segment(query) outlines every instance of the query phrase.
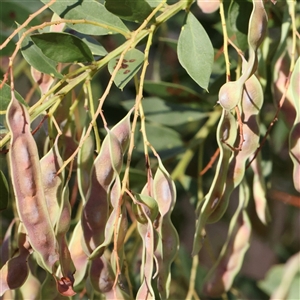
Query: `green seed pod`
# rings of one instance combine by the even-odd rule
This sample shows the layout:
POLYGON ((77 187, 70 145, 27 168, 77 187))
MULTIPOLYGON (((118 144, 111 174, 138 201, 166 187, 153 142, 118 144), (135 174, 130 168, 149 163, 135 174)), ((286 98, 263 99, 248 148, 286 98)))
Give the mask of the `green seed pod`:
POLYGON ((132 209, 135 216, 138 222, 144 224, 148 223, 148 220, 144 213, 144 210, 152 222, 155 220, 158 215, 158 207, 157 203, 153 197, 147 196, 139 194, 134 195, 136 196, 137 201, 141 203, 141 204, 132 203, 132 209))

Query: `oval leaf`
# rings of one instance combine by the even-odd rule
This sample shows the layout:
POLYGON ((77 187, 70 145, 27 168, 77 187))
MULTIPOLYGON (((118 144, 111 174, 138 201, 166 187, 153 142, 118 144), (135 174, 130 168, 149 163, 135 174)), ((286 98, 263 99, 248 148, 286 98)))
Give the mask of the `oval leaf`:
POLYGON ((203 88, 207 90, 212 69, 213 62, 214 56, 214 52, 213 47, 209 38, 206 32, 202 26, 193 14, 189 12, 186 23, 182 28, 178 41, 178 45, 177 48, 179 61, 182 66, 187 72, 193 80, 203 88))
MULTIPOLYGON (((56 70, 56 62, 55 62, 44 55, 40 49, 33 42, 31 38, 32 37, 26 36, 23 41, 21 51, 24 58, 30 65, 42 73, 51 74, 49 75, 57 77, 62 79, 62 75, 56 70)), ((21 37, 24 32, 24 30, 19 33, 19 38, 21 37)))
POLYGON ((88 46, 79 38, 73 35, 65 33, 59 33, 51 32, 47 33, 32 35, 31 37, 34 43, 40 48, 44 55, 53 60, 57 62, 67 63, 76 62, 89 62, 94 60, 92 53, 88 46))
MULTIPOLYGON (((105 6, 107 10, 123 19, 134 22, 141 23, 151 14, 152 10, 150 5, 144 0, 134 0, 136 1, 128 0, 119 1, 111 0, 106 0, 105 5, 105 6)), ((152 20, 150 21, 156 20, 152 18, 152 20)))
MULTIPOLYGON (((133 50, 128 51, 125 55, 121 66, 117 73, 116 77, 114 78, 114 82, 118 88, 123 89, 124 87, 138 71, 141 67, 144 60, 144 53, 136 49, 131 49, 133 50)), ((112 74, 119 61, 120 57, 117 57, 113 59, 108 63, 108 69, 110 73, 111 74, 112 74)))
MULTIPOLYGON (((57 0, 54 4, 50 6, 50 9, 57 14, 62 18, 66 19, 85 20, 91 21, 103 24, 103 27, 93 25, 89 24, 72 24, 68 23, 67 26, 74 29, 79 32, 92 35, 103 35, 117 33, 129 34, 129 30, 118 17, 111 13, 101 4, 96 1, 90 0, 83 0, 79 1, 69 0, 57 0)), ((40 0, 45 4, 50 2, 50 0, 40 0)))

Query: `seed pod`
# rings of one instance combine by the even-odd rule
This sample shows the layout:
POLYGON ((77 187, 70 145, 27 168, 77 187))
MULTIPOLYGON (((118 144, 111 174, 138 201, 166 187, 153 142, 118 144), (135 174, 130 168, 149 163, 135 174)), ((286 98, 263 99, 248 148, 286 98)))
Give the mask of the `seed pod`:
POLYGON ((104 236, 105 237, 103 243, 97 247, 89 257, 89 259, 93 259, 98 256, 98 257, 102 255, 105 247, 109 245, 111 242, 113 237, 115 220, 121 216, 117 217, 117 206, 121 196, 121 182, 119 176, 117 176, 109 192, 108 198, 109 198, 112 205, 113 209, 105 225, 104 236))
POLYGON ((267 203, 266 192, 266 187, 265 182, 264 175, 262 171, 261 158, 261 152, 259 152, 257 156, 253 162, 251 164, 252 169, 254 173, 253 182, 253 197, 254 199, 256 212, 258 217, 262 223, 266 225, 270 220, 270 214, 267 203))
POLYGON ((300 58, 298 58, 293 71, 291 78, 290 89, 291 89, 294 102, 296 111, 296 116, 293 127, 290 133, 289 142, 290 156, 292 160, 294 168, 293 169, 293 178, 295 189, 300 193, 300 185, 299 181, 300 175, 300 111, 299 102, 300 90, 299 86, 300 74, 300 58))
POLYGON ((28 276, 29 272, 29 267, 27 262, 28 258, 32 251, 32 250, 25 232, 24 231, 22 223, 19 227, 18 238, 18 244, 19 248, 18 255, 8 260, 5 264, 0 271, 0 296, 2 296, 7 290, 11 289, 16 289, 22 286, 26 280, 28 276))
POLYGON ((230 158, 232 154, 232 149, 227 145, 233 145, 236 139, 237 133, 237 127, 235 119, 233 115, 227 110, 223 110, 221 118, 218 126, 217 133, 217 140, 220 150, 220 154, 216 172, 211 187, 209 191, 205 197, 204 201, 201 202, 201 206, 197 209, 198 213, 196 224, 196 229, 194 238, 192 255, 195 255, 201 250, 203 238, 202 233, 205 225, 210 217, 220 204, 224 192, 230 158))
POLYGON ((82 211, 82 217, 81 221, 85 242, 87 249, 87 254, 92 253, 98 245, 99 246, 104 241, 104 230, 108 216, 108 202, 107 197, 108 189, 118 173, 121 169, 122 163, 122 150, 119 142, 115 135, 110 130, 108 133, 104 140, 99 154, 96 159, 92 170, 90 191, 87 202, 85 204, 82 211))
POLYGON ((219 1, 203 0, 197 0, 197 4, 202 11, 203 13, 208 14, 212 13, 218 10, 220 6, 220 2, 219 1))
POLYGON ((50 150, 40 161, 42 180, 46 202, 47 207, 51 222, 53 228, 56 222, 59 211, 59 202, 61 201, 62 187, 63 182, 64 178, 63 172, 58 175, 55 175, 61 167, 63 163, 63 161, 59 153, 57 145, 57 139, 55 144, 50 150))
POLYGON ((129 144, 130 139, 131 127, 130 119, 133 109, 131 109, 123 119, 114 126, 111 130, 111 131, 117 138, 121 146, 123 153, 126 151, 129 144))
POLYGON ((153 222, 156 218, 158 215, 158 207, 157 203, 153 197, 142 195, 137 194, 136 196, 137 200, 140 204, 132 203, 132 210, 138 222, 143 224, 147 224, 148 222, 148 217, 153 222))
POLYGON ((204 281, 203 289, 206 294, 211 297, 218 297, 231 288, 234 279, 241 267, 244 257, 244 255, 249 246, 249 242, 251 230, 251 227, 249 219, 245 210, 249 197, 248 188, 242 185, 240 189, 239 204, 237 210, 231 220, 227 239, 216 262, 209 272, 204 281))
POLYGON ((267 16, 264 7, 263 1, 253 0, 253 9, 250 17, 248 31, 249 58, 247 65, 243 70, 242 76, 238 80, 225 83, 221 88, 219 92, 219 102, 222 107, 227 110, 231 110, 241 102, 243 90, 243 86, 248 79, 253 75, 257 67, 257 51, 263 40, 265 36, 267 28, 267 16))
POLYGON ((52 268, 54 264, 58 259, 57 244, 48 212, 44 193, 42 187, 41 171, 40 167, 37 147, 35 141, 32 136, 30 130, 30 119, 26 108, 16 100, 13 92, 12 99, 7 111, 7 122, 11 135, 11 145, 9 153, 10 171, 14 192, 17 204, 17 209, 19 216, 25 227, 32 247, 41 257, 44 265, 47 270, 52 273, 52 268))
MULTIPOLYGON (((71 207, 69 201, 69 189, 67 184, 63 191, 63 197, 60 209, 59 216, 55 231, 59 246, 59 253, 60 269, 58 273, 62 273, 63 276, 60 281, 58 279, 58 285, 61 289, 61 285, 67 286, 68 295, 73 292, 73 288, 74 279, 73 275, 76 271, 75 267, 71 258, 70 252, 67 244, 66 235, 68 231, 70 226, 71 216, 71 207)), ((63 289, 65 295, 65 286, 63 289)), ((61 292, 62 289, 58 290, 61 292)))
POLYGON ((160 216, 159 224, 157 230, 159 234, 158 246, 155 251, 155 255, 157 259, 159 268, 158 272, 157 287, 162 299, 167 299, 169 296, 169 292, 171 277, 171 270, 170 272, 171 265, 177 255, 179 244, 179 240, 177 232, 171 221, 171 213, 176 201, 176 192, 175 185, 170 176, 164 167, 159 157, 157 157, 159 165, 153 180, 153 186, 154 198, 157 200, 160 216))
POLYGON ((69 245, 69 249, 71 257, 72 260, 75 267, 76 271, 74 275, 74 286, 77 286, 83 279, 85 275, 87 268, 88 262, 88 258, 83 249, 81 241, 82 241, 83 237, 82 228, 79 220, 79 222, 76 225, 73 231, 73 232, 69 245))
POLYGON ((244 140, 241 151, 235 152, 230 162, 226 179, 226 186, 219 205, 208 218, 208 222, 211 223, 218 221, 223 215, 228 205, 228 202, 233 189, 239 185, 244 177, 246 166, 246 162, 255 152, 259 145, 259 130, 258 115, 263 103, 263 93, 262 88, 257 78, 253 74, 245 84, 241 105, 243 122, 243 138, 244 140))
MULTIPOLYGON (((146 219, 148 222, 141 222, 137 224, 138 231, 143 241, 143 249, 141 269, 141 285, 138 291, 136 298, 139 299, 155 299, 154 292, 152 286, 152 280, 154 265, 154 250, 158 243, 155 243, 157 240, 153 226, 154 215, 158 213, 158 209, 156 201, 151 197, 149 195, 148 186, 148 182, 143 189, 141 195, 137 195, 138 200, 141 204, 141 199, 145 199, 142 203, 147 202, 154 212, 151 217, 151 210, 147 210, 148 206, 144 205, 140 205, 140 211, 142 215, 142 220, 146 219)), ((158 269, 158 263, 157 266, 158 269)))

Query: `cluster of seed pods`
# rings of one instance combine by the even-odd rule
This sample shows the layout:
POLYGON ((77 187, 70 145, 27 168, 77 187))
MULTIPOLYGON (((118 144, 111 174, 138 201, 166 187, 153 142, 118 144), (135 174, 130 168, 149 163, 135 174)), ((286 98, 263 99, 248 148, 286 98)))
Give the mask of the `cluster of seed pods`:
POLYGON ((137 299, 155 299, 154 291, 152 285, 152 278, 157 278, 157 288, 161 299, 168 299, 170 286, 171 276, 170 268, 177 254, 179 245, 179 241, 177 232, 171 220, 171 214, 175 204, 176 198, 176 192, 175 185, 166 169, 165 169, 159 156, 157 154, 158 163, 158 167, 154 177, 150 176, 147 183, 140 194, 135 195, 135 199, 132 205, 138 224, 138 230, 143 242, 143 247, 141 271, 141 285, 137 294, 137 299), (154 264, 155 262, 156 272, 153 276, 154 264))
MULTIPOLYGON (((242 75, 239 79, 225 83, 219 91, 219 102, 223 109, 217 132, 217 139, 220 150, 220 155, 214 179, 209 191, 197 209, 197 218, 193 249, 193 256, 198 253, 202 245, 204 229, 206 224, 218 221, 223 215, 226 210, 231 195, 234 189, 240 185, 245 175, 247 161, 251 159, 259 146, 259 139, 260 133, 258 116, 263 104, 263 90, 257 78, 254 74, 257 68, 257 51, 263 40, 267 29, 267 18, 263 1, 253 1, 253 9, 249 20, 248 35, 249 57, 248 61, 243 59, 242 75), (237 109, 240 113, 240 122, 233 114, 233 109, 237 109), (237 140, 239 130, 240 141, 237 140)), ((219 295, 230 288, 233 278, 240 268, 240 263, 225 268, 224 264, 229 264, 229 261, 241 262, 247 247, 250 234, 250 226, 245 210, 238 209, 234 218, 235 224, 231 223, 230 228, 229 239, 222 252, 219 260, 209 275, 209 279, 205 289, 208 294, 214 296, 219 295), (239 247, 231 247, 232 243, 238 243, 239 247), (243 238, 239 232, 247 232, 243 238), (218 285, 213 280, 221 280, 218 285)), ((266 221, 267 208, 266 206, 263 182, 261 180, 261 174, 259 168, 256 173, 256 183, 261 187, 260 194, 256 196, 256 206, 261 220, 266 221)))

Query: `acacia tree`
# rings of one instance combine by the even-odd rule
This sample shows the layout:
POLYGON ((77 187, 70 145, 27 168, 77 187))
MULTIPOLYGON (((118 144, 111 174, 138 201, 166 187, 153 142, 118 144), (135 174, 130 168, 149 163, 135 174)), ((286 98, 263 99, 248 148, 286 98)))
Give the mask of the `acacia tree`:
MULTIPOLYGON (((205 299, 221 297, 225 299, 297 299, 298 248, 299 238, 293 220, 297 220, 300 186, 299 36, 296 15, 300 8, 296 1, 233 0, 229 1, 155 0, 118 1, 114 0, 38 0, 1 2, 1 68, 2 76, 0 97, 1 155, 1 272, 0 283, 1 299, 177 299, 205 299), (259 256, 273 255, 275 261, 285 263, 271 268, 265 279, 259 282, 247 275, 247 254, 255 251, 255 236, 264 237, 269 250, 259 256), (283 216, 275 210, 277 206, 289 210, 283 216), (281 222, 286 227, 278 231, 276 225, 281 222), (288 202, 275 204, 273 199, 288 202)), ((264 278, 265 270, 258 263, 257 270, 264 278)))

